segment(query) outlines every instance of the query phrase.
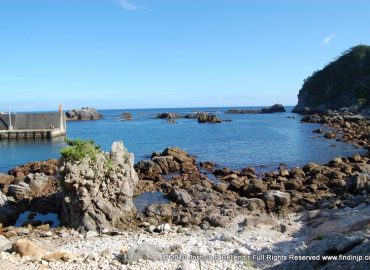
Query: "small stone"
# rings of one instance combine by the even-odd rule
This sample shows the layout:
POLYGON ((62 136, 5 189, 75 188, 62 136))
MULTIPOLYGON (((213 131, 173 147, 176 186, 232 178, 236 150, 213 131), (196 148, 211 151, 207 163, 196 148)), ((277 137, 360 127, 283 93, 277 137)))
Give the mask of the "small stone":
POLYGON ((99 234, 97 232, 93 231, 88 231, 85 235, 85 237, 86 239, 93 238, 97 237, 99 234))
POLYGON ((10 241, 5 237, 0 235, 0 252, 3 252, 9 249, 11 249, 12 245, 10 241))
POLYGON ((191 263, 187 261, 183 261, 180 266, 180 269, 183 270, 195 270, 197 269, 195 264, 193 263, 191 263))
POLYGON ((233 252, 234 255, 241 256, 247 256, 251 254, 251 253, 247 248, 243 247, 238 247, 240 248, 235 249, 233 252))
POLYGON ((122 246, 120 250, 120 254, 126 254, 128 251, 128 247, 126 246, 122 246))

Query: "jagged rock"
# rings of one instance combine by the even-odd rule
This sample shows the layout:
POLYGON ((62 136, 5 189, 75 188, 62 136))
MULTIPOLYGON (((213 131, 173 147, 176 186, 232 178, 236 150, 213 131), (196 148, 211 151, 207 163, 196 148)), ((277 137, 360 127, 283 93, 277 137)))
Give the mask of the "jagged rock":
POLYGON ((98 112, 95 108, 91 108, 85 107, 87 108, 69 110, 66 112, 67 120, 95 120, 102 119, 103 117, 103 115, 98 112))
POLYGON ((122 142, 114 142, 109 155, 102 152, 97 153, 95 162, 88 156, 76 162, 70 162, 64 159, 61 171, 65 177, 62 180, 62 198, 63 196, 61 219, 62 224, 68 226, 84 231, 92 230, 97 231, 107 228, 125 228, 133 224, 136 213, 136 209, 132 200, 134 189, 138 181, 138 177, 133 167, 133 155, 127 152, 122 142), (84 176, 89 169, 93 169, 95 173, 94 179, 88 181, 84 176))
POLYGON ((175 161, 173 156, 158 156, 160 157, 156 157, 152 158, 153 161, 161 167, 162 172, 166 173, 179 171, 180 169, 180 168, 179 164, 175 161))

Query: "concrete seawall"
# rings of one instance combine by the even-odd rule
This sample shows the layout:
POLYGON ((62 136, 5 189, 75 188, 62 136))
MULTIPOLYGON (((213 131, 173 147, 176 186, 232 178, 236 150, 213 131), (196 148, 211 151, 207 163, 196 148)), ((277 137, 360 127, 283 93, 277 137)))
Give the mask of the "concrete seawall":
POLYGON ((8 114, 0 114, 0 139, 9 139, 32 138, 50 138, 60 136, 64 136, 66 133, 66 118, 63 112, 55 112, 50 113, 43 113, 21 114, 11 114, 10 119, 8 114), (11 121, 12 129, 9 129, 10 123, 11 121))

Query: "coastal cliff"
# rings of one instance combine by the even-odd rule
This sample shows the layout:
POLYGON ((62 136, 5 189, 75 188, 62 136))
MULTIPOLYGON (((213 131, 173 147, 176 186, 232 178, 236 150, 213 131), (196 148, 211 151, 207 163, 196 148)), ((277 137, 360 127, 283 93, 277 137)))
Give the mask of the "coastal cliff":
POLYGON ((370 112, 370 46, 362 45, 358 45, 347 50, 339 57, 321 70, 315 72, 305 80, 301 90, 299 92, 298 99, 298 103, 292 112, 300 113, 325 112, 328 110, 337 110, 343 108, 347 108, 354 112, 370 112))

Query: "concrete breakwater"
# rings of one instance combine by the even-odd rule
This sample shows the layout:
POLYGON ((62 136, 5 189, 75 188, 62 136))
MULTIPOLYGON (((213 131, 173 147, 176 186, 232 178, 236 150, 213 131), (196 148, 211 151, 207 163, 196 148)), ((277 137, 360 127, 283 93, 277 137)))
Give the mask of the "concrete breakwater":
POLYGON ((22 114, 8 114, 0 113, 0 140, 7 139, 16 139, 39 138, 51 138, 66 135, 66 118, 63 112, 61 110, 58 112, 44 113, 22 114))

